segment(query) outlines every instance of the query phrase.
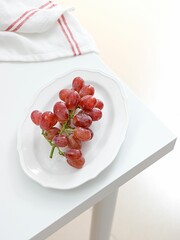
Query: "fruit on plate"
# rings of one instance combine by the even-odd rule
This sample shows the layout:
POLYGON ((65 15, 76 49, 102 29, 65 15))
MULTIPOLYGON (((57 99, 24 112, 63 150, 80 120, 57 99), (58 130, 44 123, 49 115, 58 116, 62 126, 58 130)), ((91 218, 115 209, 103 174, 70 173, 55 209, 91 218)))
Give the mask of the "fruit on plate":
POLYGON ((94 133, 90 128, 94 121, 99 121, 102 117, 102 111, 104 104, 102 100, 98 99, 94 96, 95 89, 91 84, 86 84, 85 80, 81 77, 77 76, 72 80, 72 84, 71 88, 61 89, 58 94, 59 98, 54 104, 52 111, 48 111, 42 112, 38 110, 31 111, 31 118, 32 122, 42 130, 42 134, 49 143, 51 147, 50 156, 48 157, 52 158, 54 153, 55 149, 57 149, 58 154, 66 158, 66 162, 72 167, 79 169, 83 167, 85 163, 85 159, 82 152, 83 148, 83 143, 89 141, 93 138, 94 133))

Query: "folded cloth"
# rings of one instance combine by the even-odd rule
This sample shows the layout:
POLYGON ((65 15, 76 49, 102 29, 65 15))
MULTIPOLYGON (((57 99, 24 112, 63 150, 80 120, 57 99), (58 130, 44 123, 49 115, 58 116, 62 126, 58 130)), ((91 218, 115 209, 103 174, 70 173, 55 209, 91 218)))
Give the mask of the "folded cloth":
POLYGON ((72 8, 64 8, 60 5, 52 1, 42 0, 7 0, 0 0, 0 61, 22 61, 26 62, 33 61, 44 61, 58 58, 75 56, 91 52, 98 52, 94 41, 90 34, 85 30, 71 13, 72 8))

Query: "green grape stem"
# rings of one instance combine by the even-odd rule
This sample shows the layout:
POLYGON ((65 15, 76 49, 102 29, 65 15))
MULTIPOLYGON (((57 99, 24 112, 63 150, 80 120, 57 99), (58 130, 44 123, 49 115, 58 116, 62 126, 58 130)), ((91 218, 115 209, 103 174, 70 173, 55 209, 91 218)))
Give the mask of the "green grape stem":
POLYGON ((61 135, 64 131, 65 133, 66 126, 68 121, 64 122, 66 123, 63 123, 61 130, 60 128, 59 135, 61 135))
MULTIPOLYGON (((63 123, 62 127, 59 132, 58 134, 60 135, 65 132, 66 136, 69 136, 69 134, 73 133, 74 129, 75 128, 73 128, 68 124, 70 124, 70 120, 74 117, 75 113, 75 110, 69 110, 69 117, 67 121, 63 123)), ((50 140, 48 139, 45 131, 43 130, 42 129, 42 134, 47 141, 48 141, 51 146, 51 149, 49 157, 52 158, 54 153, 55 148, 57 148, 58 152, 61 156, 65 156, 64 152, 58 147, 50 140)))
POLYGON ((54 144, 51 149, 50 156, 48 157, 52 158, 53 156, 54 151, 56 147, 54 144))
POLYGON ((65 156, 64 151, 63 153, 59 147, 57 147, 58 151, 59 154, 63 156, 65 156))
POLYGON ((74 117, 75 113, 75 110, 69 110, 69 120, 70 120, 74 117))

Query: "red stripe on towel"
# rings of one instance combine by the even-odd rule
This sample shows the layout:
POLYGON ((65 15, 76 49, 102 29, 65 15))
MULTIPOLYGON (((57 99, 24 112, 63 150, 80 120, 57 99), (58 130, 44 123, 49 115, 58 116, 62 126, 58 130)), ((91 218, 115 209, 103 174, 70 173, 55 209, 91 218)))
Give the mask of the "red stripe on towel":
POLYGON ((78 44, 73 35, 71 30, 70 29, 64 16, 65 15, 62 15, 62 19, 70 35, 72 39, 72 40, 74 43, 77 49, 79 55, 81 55, 81 52, 78 44))
MULTIPOLYGON (((12 23, 7 29, 4 30, 6 31, 10 31, 8 30, 12 29, 13 26, 21 20, 22 20, 23 16, 24 17, 29 13, 37 9, 38 8, 33 8, 35 9, 31 9, 22 14, 19 18, 12 23)), ((49 0, 48 2, 39 7, 38 9, 41 9, 45 7, 51 3, 49 0)))
POLYGON ((56 4, 51 4, 53 5, 49 7, 46 9, 50 9, 58 5, 56 4))
MULTIPOLYGON (((25 23, 28 19, 31 18, 35 13, 38 12, 40 9, 38 9, 33 12, 30 14, 15 29, 12 30, 12 32, 14 32, 17 31, 19 28, 22 27, 23 24, 25 23)), ((48 9, 57 6, 53 4, 52 6, 46 9, 48 9)), ((42 9, 42 8, 41 8, 42 9)))
POLYGON ((64 28, 60 19, 60 18, 57 20, 66 38, 71 47, 72 51, 74 56, 76 56, 76 53, 73 45, 69 37, 64 28))
POLYGON ((43 5, 38 8, 41 9, 45 7, 51 3, 51 1, 49 1, 43 5))

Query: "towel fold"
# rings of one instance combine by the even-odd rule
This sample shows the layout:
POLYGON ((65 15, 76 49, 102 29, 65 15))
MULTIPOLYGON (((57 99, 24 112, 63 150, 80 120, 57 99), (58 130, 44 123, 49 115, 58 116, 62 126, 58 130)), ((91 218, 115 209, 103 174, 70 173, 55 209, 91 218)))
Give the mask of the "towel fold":
POLYGON ((42 0, 17 0, 19 1, 11 0, 0 0, 0 61, 44 61, 58 58, 75 56, 91 52, 98 52, 94 41, 92 37, 80 24, 75 17, 71 14, 72 8, 66 8, 52 1, 42 0))

